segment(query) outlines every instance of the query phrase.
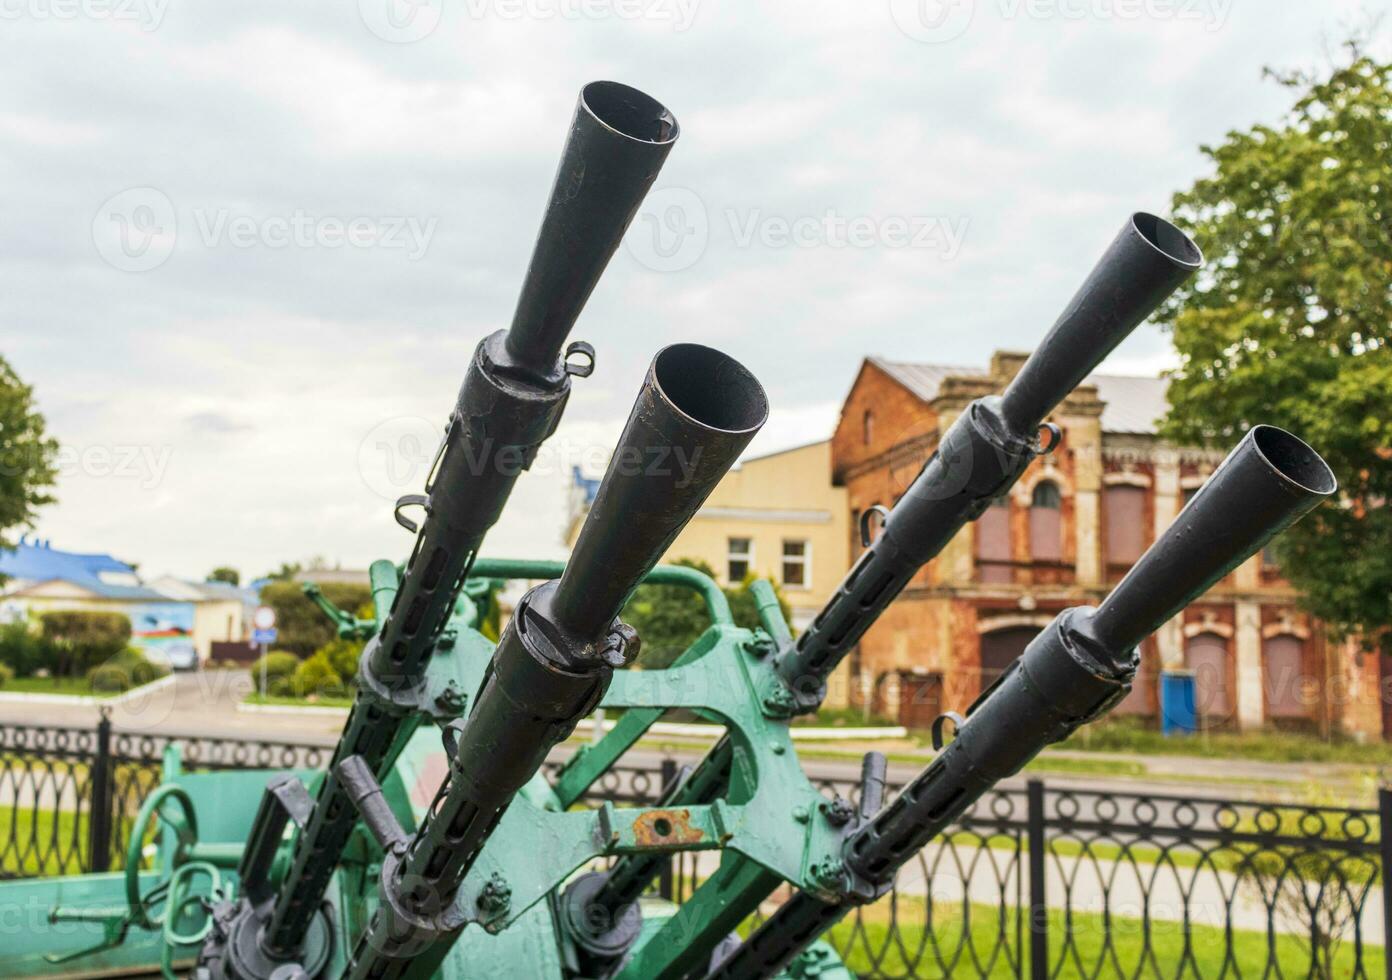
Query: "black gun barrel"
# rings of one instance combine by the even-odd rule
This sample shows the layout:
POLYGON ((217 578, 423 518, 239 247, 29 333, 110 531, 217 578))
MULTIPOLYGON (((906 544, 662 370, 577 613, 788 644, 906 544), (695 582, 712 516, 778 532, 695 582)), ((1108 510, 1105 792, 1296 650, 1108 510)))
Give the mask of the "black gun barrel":
POLYGON ((365 651, 358 677, 359 693, 320 790, 310 825, 297 837, 291 866, 271 914, 264 945, 286 958, 300 946, 352 830, 355 813, 345 794, 338 766, 353 755, 371 772, 380 772, 423 695, 425 668, 486 534, 498 520, 517 480, 532 464, 542 443, 553 433, 570 394, 570 372, 561 351, 572 326, 678 134, 672 113, 641 92, 615 82, 594 82, 582 90, 512 326, 487 337, 476 347, 423 495, 397 503, 423 504, 424 518, 390 606, 365 651))
POLYGON ((1041 450, 1037 431, 1052 409, 1202 262, 1200 250, 1182 231, 1152 214, 1136 213, 1126 222, 1038 349, 1030 356, 1002 396, 977 399, 945 431, 937 449, 888 516, 880 536, 863 553, 807 630, 778 656, 779 673, 791 691, 797 711, 813 711, 822 700, 830 673, 925 563, 937 555, 959 530, 1011 487, 1041 450))
POLYGON ((762 386, 742 365, 718 351, 691 343, 664 348, 654 359, 562 578, 533 588, 523 597, 499 642, 467 720, 459 724, 447 787, 390 873, 383 872, 384 906, 406 910, 399 916, 388 915, 363 935, 348 976, 377 977, 384 958, 390 964, 443 954, 452 940, 452 931, 424 941, 409 923, 423 911, 446 909, 517 791, 541 768, 547 754, 599 702, 615 670, 637 654, 632 630, 616 619, 625 600, 704 501, 766 419, 769 407, 762 386))
POLYGON ((507 351, 516 362, 536 375, 549 376, 571 329, 680 133, 675 116, 657 101, 637 89, 612 81, 595 81, 583 87, 507 339, 507 351))
POLYGON ((554 617, 580 635, 593 635, 617 616, 630 594, 660 558, 767 418, 768 404, 762 387, 741 364, 719 351, 698 344, 684 343, 666 347, 653 359, 643 387, 552 599, 554 617))
POLYGON ((894 874, 1001 779, 1015 774, 1043 749, 1110 710, 1129 692, 1139 661, 1135 647, 1152 631, 1336 490, 1336 480, 1326 463, 1299 438, 1272 426, 1259 426, 1248 433, 1188 505, 1098 608, 1075 607, 1062 612, 970 709, 956 737, 896 799, 848 837, 843 848, 845 899, 828 903, 804 891, 795 896, 710 974, 723 980, 770 977, 853 905, 875 899, 892 882, 894 874))
POLYGON ((1134 565, 1097 610, 1091 625, 1100 643, 1115 650, 1133 647, 1232 569, 1232 554, 1254 554, 1276 535, 1299 519, 1316 501, 1335 492, 1336 480, 1328 465, 1310 446, 1289 432, 1268 424, 1254 426, 1178 515, 1170 529, 1134 565))
POLYGON ((1184 281, 1202 265, 1202 254, 1193 241, 1175 226, 1154 215, 1138 211, 1121 230, 1029 360, 1010 383, 1002 397, 1001 414, 1015 431, 1030 431, 1059 403, 1138 325, 1184 281))

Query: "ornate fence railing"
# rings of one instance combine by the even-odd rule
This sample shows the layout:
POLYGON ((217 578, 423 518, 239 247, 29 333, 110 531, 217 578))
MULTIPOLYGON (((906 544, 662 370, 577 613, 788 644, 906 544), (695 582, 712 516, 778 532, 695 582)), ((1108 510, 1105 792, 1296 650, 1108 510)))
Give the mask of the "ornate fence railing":
MULTIPOLYGON (((1392 936, 1392 833, 1392 791, 1381 790, 1378 810, 1055 787, 1033 782, 995 789, 905 868, 888 896, 848 917, 827 937, 859 975, 878 978, 1001 977, 1363 977, 1392 979, 1385 950, 1392 936)), ((327 763, 331 748, 318 744, 115 731, 107 720, 90 729, 0 724, 0 877, 69 874, 119 867, 133 816, 158 779, 165 748, 177 741, 186 769, 315 768, 327 763)), ((672 759, 659 764, 616 768, 594 788, 591 800, 650 803, 677 772, 672 759)), ((680 903, 716 866, 712 855, 682 854, 657 882, 661 895, 680 903)), ((854 781, 823 780, 822 791, 855 799, 854 781)))

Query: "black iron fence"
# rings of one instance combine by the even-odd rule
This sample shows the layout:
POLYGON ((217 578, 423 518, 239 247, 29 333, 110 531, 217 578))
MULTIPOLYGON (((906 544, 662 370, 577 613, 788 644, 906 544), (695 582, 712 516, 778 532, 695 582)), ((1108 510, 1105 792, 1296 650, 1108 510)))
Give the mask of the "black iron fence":
POLYGON ((331 751, 320 745, 211 737, 193 734, 151 734, 117 731, 105 717, 95 727, 79 728, 0 723, 0 879, 111 870, 123 866, 132 823, 146 796, 158 786, 165 749, 177 742, 185 770, 248 768, 314 768, 326 765, 331 751))
MULTIPOLYGON (((1360 977, 1392 979, 1385 948, 1392 937, 1392 833, 1392 791, 1379 793, 1380 810, 1060 788, 1034 781, 993 791, 903 870, 891 894, 847 918, 827 937, 853 969, 864 977, 1360 977)), ((177 741, 185 769, 321 767, 331 750, 316 744, 119 732, 105 721, 90 729, 0 724, 0 877, 69 874, 120 867, 134 815, 157 782, 165 749, 177 741)), ((650 803, 676 771, 669 759, 658 766, 617 768, 595 786, 594 799, 650 803)), ((676 857, 657 885, 664 896, 680 902, 717 866, 714 855, 695 853, 676 857)), ((854 782, 823 781, 823 792, 855 798, 854 782)), ((765 912, 787 895, 773 896, 765 912)))

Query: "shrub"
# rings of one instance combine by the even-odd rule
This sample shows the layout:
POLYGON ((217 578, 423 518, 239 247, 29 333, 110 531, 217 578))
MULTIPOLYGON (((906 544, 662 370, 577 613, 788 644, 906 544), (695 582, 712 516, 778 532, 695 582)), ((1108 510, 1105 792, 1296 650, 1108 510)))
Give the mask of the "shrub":
POLYGON ((60 676, 77 676, 92 667, 104 663, 127 648, 131 635, 130 621, 125 615, 118 613, 78 611, 57 611, 41 614, 40 619, 42 636, 53 653, 53 672, 60 676))
POLYGON ((26 677, 32 674, 37 670, 50 667, 53 656, 51 649, 41 634, 34 630, 29 623, 21 621, 0 626, 0 663, 10 669, 14 676, 26 677))
MULTIPOLYGON (((298 581, 269 582, 260 592, 261 602, 274 609, 277 616, 278 646, 301 657, 310 657, 315 651, 337 639, 336 627, 303 591, 298 581)), ((370 610, 371 594, 368 586, 349 583, 328 582, 320 584, 320 589, 325 598, 343 610, 357 611, 366 605, 370 610)))
POLYGON ((148 660, 136 649, 126 648, 103 663, 90 669, 86 674, 93 691, 104 692, 122 692, 153 681, 167 674, 167 669, 148 660))
POLYGON ((345 681, 351 681, 357 674, 359 661, 364 645, 361 641, 339 638, 323 646, 315 653, 314 657, 325 656, 336 673, 345 681))
POLYGON ((263 657, 258 659, 251 664, 249 671, 254 684, 261 693, 276 693, 276 688, 279 681, 289 679, 300 665, 300 660, 295 654, 285 651, 271 651, 263 657), (266 688, 262 689, 263 667, 265 676, 266 688))
POLYGON ((318 653, 302 662, 295 671, 293 679, 294 690, 300 696, 321 695, 341 695, 344 691, 343 678, 334 668, 328 657, 322 653, 318 653))
POLYGON ((6 664, 0 663, 0 688, 4 687, 15 678, 15 671, 6 664))

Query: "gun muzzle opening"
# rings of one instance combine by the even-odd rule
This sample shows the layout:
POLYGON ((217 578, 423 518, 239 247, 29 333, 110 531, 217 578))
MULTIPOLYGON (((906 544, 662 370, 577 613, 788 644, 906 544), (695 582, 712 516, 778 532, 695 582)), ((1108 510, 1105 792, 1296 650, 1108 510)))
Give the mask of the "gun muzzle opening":
POLYGON ((719 351, 699 344, 683 343, 666 347, 657 354, 653 366, 653 376, 659 392, 669 405, 687 419, 708 429, 734 435, 757 432, 769 416, 767 397, 761 385, 741 363, 719 351))
POLYGON ((659 144, 675 142, 679 134, 679 127, 674 115, 658 101, 632 87, 614 81, 596 81, 586 85, 581 91, 581 103, 589 114, 611 131, 637 141, 659 144))
POLYGON ((1337 490, 1337 481, 1328 464, 1305 442, 1288 431, 1269 425, 1258 425, 1252 429, 1252 437, 1255 448, 1272 469, 1300 493, 1328 497, 1337 490))
POLYGON ((1148 244, 1178 266, 1197 270, 1203 263, 1203 255, 1196 243, 1186 234, 1167 220, 1146 212, 1136 212, 1132 217, 1132 224, 1139 236, 1148 244))

